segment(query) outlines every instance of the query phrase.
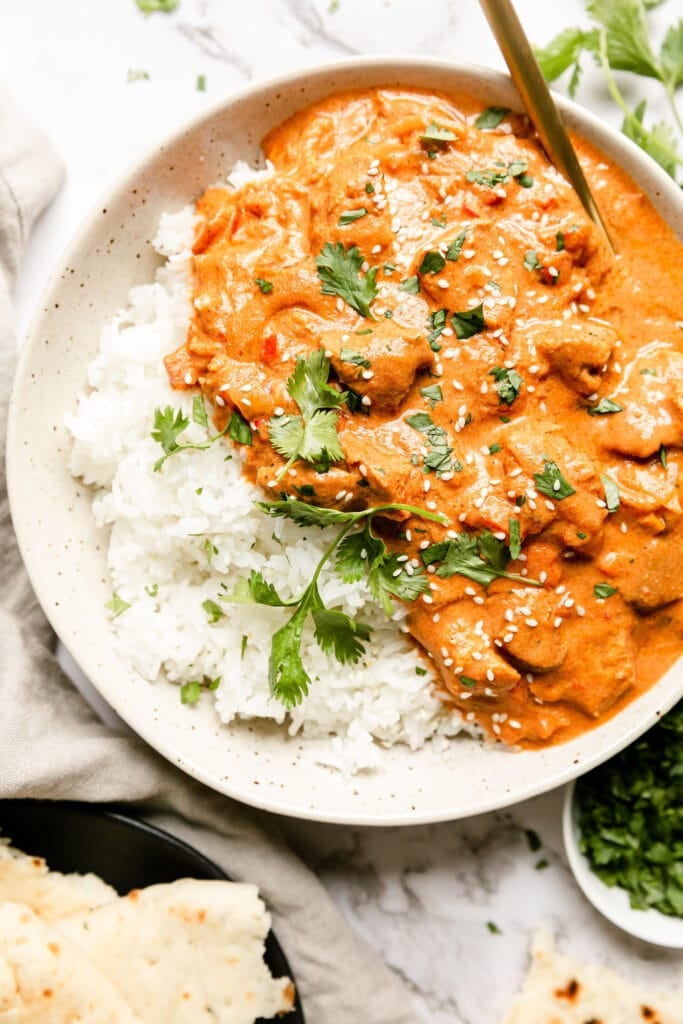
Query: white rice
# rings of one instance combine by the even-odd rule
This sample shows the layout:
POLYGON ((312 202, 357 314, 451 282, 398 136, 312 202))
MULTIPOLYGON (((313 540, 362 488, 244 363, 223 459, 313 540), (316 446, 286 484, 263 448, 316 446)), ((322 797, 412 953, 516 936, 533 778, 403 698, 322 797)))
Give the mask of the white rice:
MULTIPOLYGON (((112 620, 118 653, 130 662, 145 680, 165 679, 179 686, 191 680, 221 679, 212 695, 221 722, 255 718, 273 719, 293 734, 330 739, 319 759, 348 773, 380 764, 383 747, 400 741, 415 749, 437 736, 441 743, 464 728, 460 715, 447 709, 433 693, 435 674, 419 675, 425 664, 399 627, 408 610, 398 605, 392 621, 387 621, 364 584, 344 585, 329 565, 321 573, 320 588, 325 603, 373 626, 366 657, 358 665, 344 666, 321 651, 307 627, 302 644, 303 660, 314 683, 302 704, 289 712, 269 694, 268 665, 271 636, 290 614, 284 609, 219 602, 219 595, 232 592, 237 579, 259 569, 284 598, 301 594, 333 532, 301 528, 287 521, 269 518, 252 504, 264 495, 241 476, 239 451, 225 440, 208 450, 174 454, 156 474, 152 467, 163 451, 151 437, 155 407, 178 406, 190 417, 193 394, 172 391, 161 359, 184 342, 190 310, 189 259, 194 227, 193 208, 163 217, 154 248, 168 260, 157 272, 155 283, 132 288, 128 307, 103 327, 98 355, 87 369, 91 392, 78 396, 77 412, 66 422, 74 438, 69 470, 94 488, 93 511, 99 525, 111 525, 108 562, 113 592, 132 606, 112 620), (212 625, 201 604, 211 598, 226 614, 212 625)), ((240 166, 232 173, 236 187, 255 173, 240 166)), ((186 436, 204 437, 202 428, 191 425, 186 436)))

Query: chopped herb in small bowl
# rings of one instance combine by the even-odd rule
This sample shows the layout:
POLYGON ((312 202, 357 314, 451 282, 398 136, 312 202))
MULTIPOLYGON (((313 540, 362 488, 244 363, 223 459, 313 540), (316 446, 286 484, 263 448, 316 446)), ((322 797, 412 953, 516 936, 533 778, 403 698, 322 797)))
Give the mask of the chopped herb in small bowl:
POLYGON ((564 814, 564 839, 569 862, 582 891, 598 910, 620 927, 645 940, 659 945, 683 948, 683 705, 682 701, 646 734, 619 754, 583 777, 567 790, 564 814))

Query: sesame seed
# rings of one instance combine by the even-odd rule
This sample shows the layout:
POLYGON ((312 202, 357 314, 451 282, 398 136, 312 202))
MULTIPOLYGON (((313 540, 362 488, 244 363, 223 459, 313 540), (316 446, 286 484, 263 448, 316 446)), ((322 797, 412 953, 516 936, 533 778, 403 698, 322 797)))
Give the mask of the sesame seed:
POLYGON ((359 467, 359 471, 363 477, 367 477, 367 468, 364 464, 360 463, 358 469, 359 467))
POLYGON ((482 605, 485 603, 485 599, 480 596, 476 596, 473 598, 473 602, 478 605, 482 605))
POLYGON ((434 501, 428 501, 427 503, 426 501, 426 506, 429 510, 433 511, 437 509, 437 503, 434 501))
POLYGON ((449 288, 449 283, 447 279, 443 278, 438 278, 437 283, 438 287, 445 290, 449 288))
POLYGON ((345 496, 344 501, 344 502, 348 502, 353 499, 354 496, 352 491, 348 491, 345 496))
POLYGON ((284 413, 284 408, 280 406, 276 406, 273 411, 275 416, 282 416, 284 413))
POLYGON ((521 729, 521 724, 516 720, 514 720, 510 719, 508 723, 511 728, 518 729, 516 730, 521 729))
POLYGON ((368 168, 367 173, 370 177, 377 176, 379 173, 378 168, 375 166, 370 166, 372 167, 368 168))
POLYGON ((251 406, 251 401, 248 399, 243 397, 242 402, 245 406, 251 406))
POLYGON ((532 618, 527 618, 525 621, 526 625, 531 628, 534 628, 538 626, 538 622, 536 619, 532 618))
POLYGON ((192 374, 188 371, 184 376, 184 380, 185 384, 189 385, 192 384, 193 380, 192 374))
POLYGON ((267 483, 268 488, 274 488, 278 485, 276 480, 271 480, 273 481, 268 481, 268 485, 267 483))
POLYGON ((423 594, 422 597, 424 603, 431 604, 433 603, 433 598, 428 594, 423 594))
POLYGON ((373 370, 366 369, 362 371, 362 378, 365 380, 370 380, 373 378, 374 374, 373 370))
POLYGON ((490 668, 489 667, 486 671, 486 677, 489 682, 493 682, 495 678, 494 671, 490 668))
POLYGON ((503 637, 503 642, 506 643, 510 643, 514 639, 514 635, 513 634, 508 632, 503 637))
POLYGON ((496 735, 500 735, 501 734, 501 730, 499 725, 496 723, 492 725, 492 729, 493 731, 496 735))
POLYGON ((364 395, 361 399, 361 404, 367 407, 371 406, 371 403, 372 405, 371 399, 368 395, 364 395))
POLYGON ((480 652, 477 651, 473 652, 472 657, 474 660, 479 661, 483 660, 483 654, 480 652))
POLYGON ((218 407, 222 407, 226 404, 224 400, 220 395, 216 395, 215 398, 216 405, 220 406, 218 407))
POLYGON ((425 540, 420 542, 419 547, 420 550, 425 550, 430 546, 430 542, 427 540, 425 540))
POLYGON ((335 501, 340 501, 345 497, 346 493, 347 493, 345 489, 340 491, 335 495, 335 501))
POLYGON ((448 657, 444 659, 443 663, 445 667, 451 667, 453 664, 453 658, 449 657, 448 657))
POLYGON ((582 605, 577 605, 576 608, 576 612, 579 617, 581 617, 585 616, 585 609, 582 605))
POLYGON ((468 260, 472 259, 475 255, 475 250, 471 249, 467 249, 463 251, 463 257, 468 260))

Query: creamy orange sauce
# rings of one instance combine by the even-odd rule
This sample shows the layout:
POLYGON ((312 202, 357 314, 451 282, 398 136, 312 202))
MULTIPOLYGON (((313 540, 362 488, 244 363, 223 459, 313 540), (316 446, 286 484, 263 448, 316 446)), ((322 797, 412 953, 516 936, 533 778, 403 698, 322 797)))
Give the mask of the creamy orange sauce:
POLYGON ((245 448, 246 471, 272 497, 287 493, 321 505, 358 509, 390 501, 414 504, 447 515, 450 527, 398 515, 382 524, 386 543, 419 565, 423 549, 458 532, 491 533, 509 543, 511 523, 518 522, 522 553, 506 569, 541 583, 540 587, 498 578, 487 588, 458 574, 444 580, 428 565, 430 589, 410 607, 409 631, 439 669, 446 699, 505 743, 531 745, 563 741, 613 713, 659 678, 683 650, 681 513, 678 476, 683 417, 682 248, 628 176, 578 138, 581 160, 597 196, 619 256, 613 258, 572 191, 548 163, 523 117, 511 114, 492 131, 474 127, 483 105, 470 96, 450 97, 389 88, 331 97, 296 115, 267 136, 263 148, 276 171, 237 190, 210 188, 198 202, 200 221, 194 253, 194 315, 185 345, 166 361, 175 388, 202 388, 221 428, 236 408, 254 429, 253 444, 245 448), (270 417, 298 411, 285 386, 297 359, 321 347, 328 353, 339 386, 357 393, 356 411, 342 407, 337 430, 344 458, 322 473, 300 460, 278 480, 285 462, 268 442, 270 417), (362 273, 375 266, 378 292, 366 319, 337 296, 322 294, 315 261, 327 242, 357 246, 364 258, 362 273), (440 469, 430 465, 430 438, 407 420, 426 412, 452 452, 440 469), (574 493, 564 498, 538 489, 548 462, 556 465, 574 493), (484 328, 460 339, 450 314, 481 308, 484 328), (605 479, 618 489, 619 507, 608 511, 605 479), (621 408, 615 413, 588 415, 605 398, 621 408), (420 269, 427 252, 441 254, 439 270, 420 269), (431 124, 446 132, 447 141, 425 141, 431 124), (609 584, 617 592, 598 599, 595 584, 609 584), (366 213, 344 225, 342 214, 365 209, 366 213), (255 279, 273 284, 264 295, 255 279), (516 394, 503 384, 520 380, 516 394))

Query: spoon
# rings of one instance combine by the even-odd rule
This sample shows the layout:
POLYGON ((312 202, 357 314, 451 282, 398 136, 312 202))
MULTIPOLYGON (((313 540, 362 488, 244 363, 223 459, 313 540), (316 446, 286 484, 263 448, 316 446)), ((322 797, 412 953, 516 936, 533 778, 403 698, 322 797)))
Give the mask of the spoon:
POLYGON ((586 211, 593 221, 600 227, 613 251, 614 247, 559 113, 511 0, 479 0, 510 71, 511 76, 548 157, 573 187, 586 211))

